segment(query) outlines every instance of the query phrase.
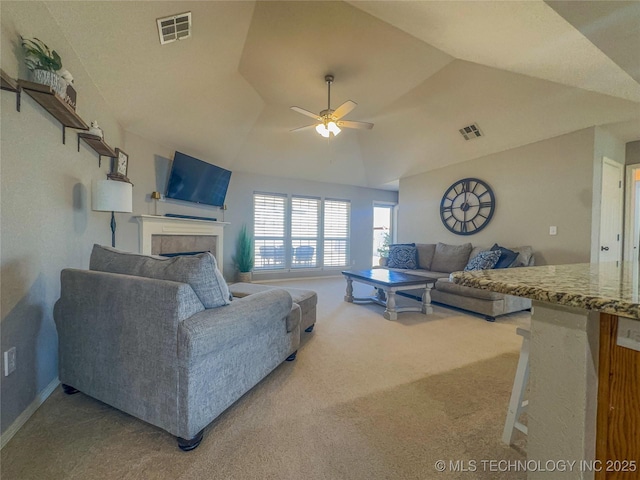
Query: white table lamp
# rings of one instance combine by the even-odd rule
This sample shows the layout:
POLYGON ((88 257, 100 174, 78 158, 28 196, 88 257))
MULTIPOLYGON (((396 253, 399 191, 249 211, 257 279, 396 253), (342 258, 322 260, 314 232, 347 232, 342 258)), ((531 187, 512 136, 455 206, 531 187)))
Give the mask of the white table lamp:
POLYGON ((116 232, 115 212, 132 212, 132 183, 109 180, 98 180, 93 182, 92 197, 92 210, 97 211, 111 211, 112 247, 115 247, 115 230, 116 232))

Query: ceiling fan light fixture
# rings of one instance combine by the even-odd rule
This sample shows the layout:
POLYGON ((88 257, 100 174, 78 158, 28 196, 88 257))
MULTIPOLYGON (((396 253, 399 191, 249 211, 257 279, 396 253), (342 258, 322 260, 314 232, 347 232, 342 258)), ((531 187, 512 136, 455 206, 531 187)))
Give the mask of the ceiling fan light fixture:
POLYGON ((316 131, 322 136, 326 138, 329 138, 330 134, 330 132, 324 124, 318 124, 316 127, 316 131))
POLYGON ((318 134, 329 139, 331 135, 336 136, 341 132, 343 128, 371 130, 374 126, 372 123, 356 121, 350 121, 342 120, 342 118, 350 113, 358 104, 348 99, 335 110, 331 108, 331 85, 334 79, 333 75, 326 75, 325 80, 327 84, 327 109, 322 110, 318 115, 308 110, 295 106, 289 107, 293 110, 303 115, 313 118, 320 123, 316 125, 309 125, 291 130, 294 131, 305 131, 314 127, 318 134))
POLYGON ((331 121, 327 124, 327 130, 335 136, 337 136, 341 131, 341 130, 337 125, 335 122, 331 121))

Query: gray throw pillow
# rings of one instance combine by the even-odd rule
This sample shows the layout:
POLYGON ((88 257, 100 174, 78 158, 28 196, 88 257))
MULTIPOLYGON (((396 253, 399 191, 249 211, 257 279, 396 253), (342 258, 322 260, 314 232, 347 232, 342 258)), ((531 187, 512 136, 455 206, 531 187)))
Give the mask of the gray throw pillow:
POLYGON ((501 254, 501 250, 490 250, 481 252, 479 254, 469 261, 469 263, 465 266, 464 271, 483 270, 489 269, 493 269, 496 264, 500 258, 501 254))
POLYGON ((522 246, 518 247, 510 247, 510 249, 519 254, 515 261, 511 264, 509 268, 518 267, 529 266, 533 264, 532 260, 533 254, 533 250, 531 246, 522 246))
POLYGON ((124 252, 109 247, 105 247, 95 244, 90 259, 90 270, 114 273, 187 283, 191 286, 205 308, 213 308, 230 304, 230 297, 228 286, 219 270, 214 256, 208 252, 195 255, 179 256, 169 258, 124 252))
POLYGON ((416 244, 418 268, 426 270, 430 270, 434 255, 435 254, 436 244, 416 244))
POLYGON ((434 257, 431 266, 431 271, 450 273, 456 271, 462 271, 468 263, 472 247, 471 243, 467 243, 460 245, 450 245, 439 242, 436 246, 434 257))

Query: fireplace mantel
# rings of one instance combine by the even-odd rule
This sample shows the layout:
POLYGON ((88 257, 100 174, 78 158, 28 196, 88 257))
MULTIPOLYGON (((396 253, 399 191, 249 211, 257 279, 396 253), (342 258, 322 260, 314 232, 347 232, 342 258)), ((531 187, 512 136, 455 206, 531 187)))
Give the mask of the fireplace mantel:
POLYGON ((142 254, 152 254, 152 235, 204 235, 217 237, 215 256, 220 270, 223 271, 223 241, 224 227, 230 223, 222 222, 149 215, 140 215, 135 217, 138 221, 140 226, 139 231, 139 249, 142 254))

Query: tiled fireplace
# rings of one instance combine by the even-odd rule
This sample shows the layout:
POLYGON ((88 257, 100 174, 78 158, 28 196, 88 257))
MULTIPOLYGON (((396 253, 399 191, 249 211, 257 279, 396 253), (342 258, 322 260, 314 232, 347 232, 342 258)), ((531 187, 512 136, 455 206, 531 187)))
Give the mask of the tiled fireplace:
POLYGON ((195 254, 208 251, 214 253, 217 251, 217 236, 209 235, 152 235, 152 243, 151 254, 158 255, 195 254))
POLYGON ((211 251, 216 258, 220 270, 223 271, 223 240, 224 228, 227 223, 221 222, 148 215, 141 215, 136 217, 139 223, 139 244, 140 252, 144 254, 152 254, 156 255, 182 253, 193 253, 205 251, 211 251))

